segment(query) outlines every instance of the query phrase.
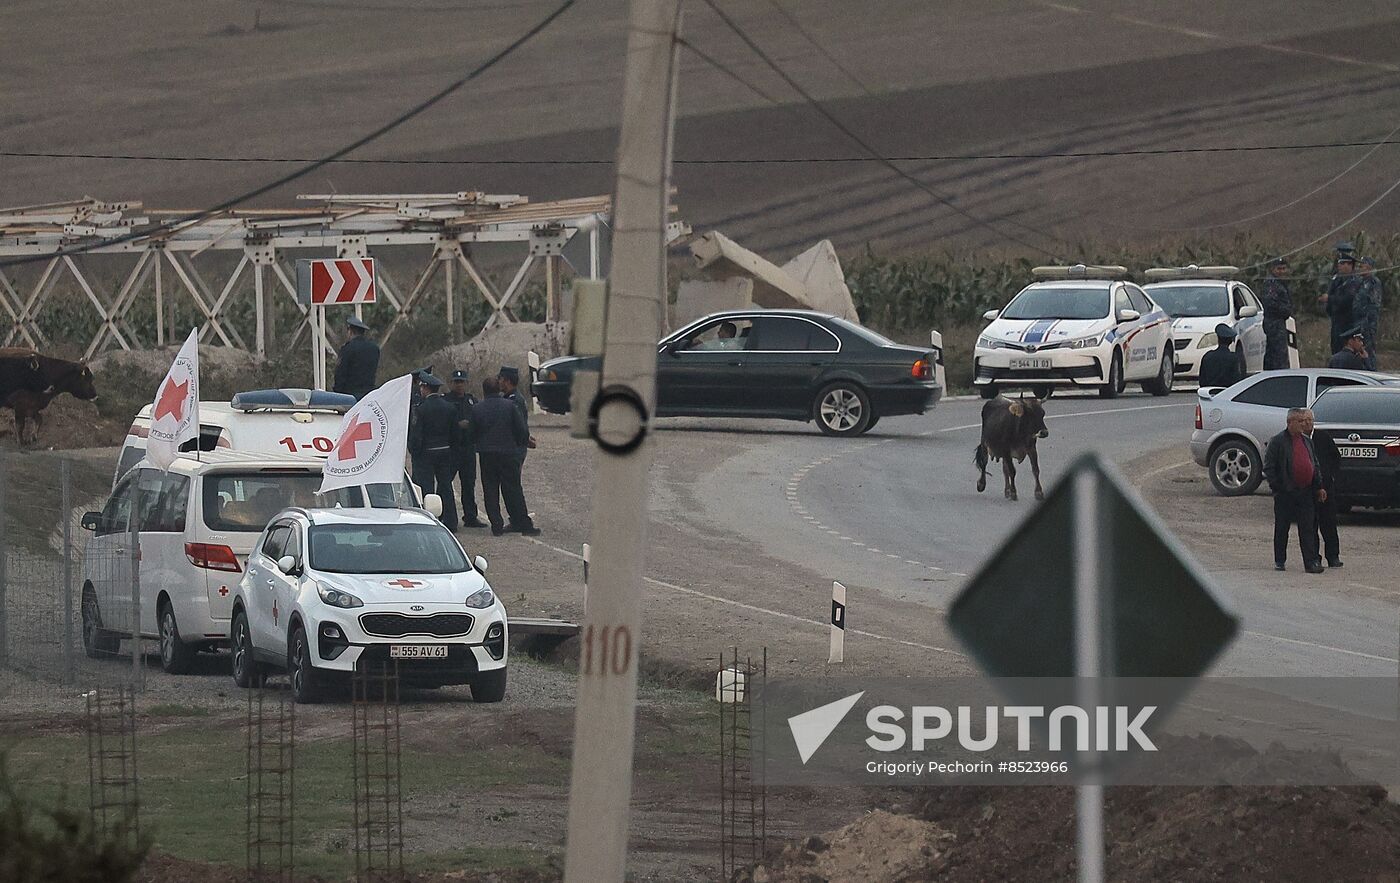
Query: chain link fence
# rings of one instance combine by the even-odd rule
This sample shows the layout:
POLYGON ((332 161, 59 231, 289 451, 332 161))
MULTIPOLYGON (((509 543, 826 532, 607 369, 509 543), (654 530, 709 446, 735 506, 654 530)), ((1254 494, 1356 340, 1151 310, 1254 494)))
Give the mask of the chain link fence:
POLYGON ((100 461, 45 453, 0 453, 0 700, 10 712, 47 710, 58 704, 68 711, 78 707, 80 694, 98 687, 142 688, 144 660, 139 652, 133 659, 132 647, 145 648, 136 635, 140 620, 140 562, 136 544, 131 541, 129 513, 102 511, 106 489, 100 461))

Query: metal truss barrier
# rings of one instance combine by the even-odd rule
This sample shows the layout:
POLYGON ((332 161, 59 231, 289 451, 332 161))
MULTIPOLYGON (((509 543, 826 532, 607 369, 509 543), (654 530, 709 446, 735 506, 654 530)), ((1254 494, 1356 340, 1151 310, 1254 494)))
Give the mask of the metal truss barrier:
MULTIPOLYGON (((464 192, 436 194, 298 195, 303 208, 229 210, 195 222, 179 223, 188 212, 144 210, 141 202, 106 202, 90 199, 0 209, 0 264, 17 257, 36 259, 37 277, 21 287, 16 268, 0 268, 0 318, 4 345, 49 346, 39 320, 65 274, 92 306, 100 325, 83 352, 86 359, 114 346, 126 350, 148 347, 128 318, 140 294, 153 290, 157 320, 155 346, 176 338, 164 321, 166 298, 188 297, 201 316, 200 341, 252 351, 258 356, 294 348, 311 329, 311 310, 296 300, 294 257, 334 256, 344 258, 380 257, 398 248, 431 246, 432 253, 411 287, 398 285, 381 260, 376 284, 395 316, 380 336, 383 343, 430 298, 436 276, 441 275, 446 320, 456 343, 460 332, 458 289, 464 277, 492 309, 485 327, 517 321, 513 306, 538 266, 545 270, 547 321, 561 319, 560 269, 566 263, 575 274, 600 279, 608 246, 611 198, 601 196, 532 203, 525 196, 464 192), (504 289, 493 285, 472 257, 472 244, 518 245, 525 252, 504 289), (252 278, 255 324, 250 341, 229 319, 229 310, 246 275, 252 278), (284 340, 272 340, 268 297, 284 297, 294 304, 302 319, 284 340), (202 273, 195 259, 210 252, 240 253, 232 271, 213 278, 202 273), (103 291, 92 266, 97 261, 121 261, 120 280, 111 292, 103 291)), ((672 222, 669 242, 689 234, 688 225, 672 222)))

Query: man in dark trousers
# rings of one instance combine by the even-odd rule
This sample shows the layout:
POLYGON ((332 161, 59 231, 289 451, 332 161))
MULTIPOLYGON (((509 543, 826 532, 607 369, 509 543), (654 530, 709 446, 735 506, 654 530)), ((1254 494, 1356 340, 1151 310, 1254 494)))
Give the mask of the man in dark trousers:
POLYGON ((349 337, 339 351, 333 382, 333 391, 352 395, 357 401, 377 387, 376 377, 380 356, 380 347, 367 337, 368 325, 352 314, 346 321, 349 337))
POLYGON ((1353 310, 1357 324, 1364 332, 1367 355, 1367 370, 1377 370, 1378 327, 1383 298, 1383 287, 1379 278, 1374 274, 1375 266, 1374 258, 1362 257, 1358 263, 1358 275, 1357 292, 1353 310))
POLYGON ((1354 327, 1343 333, 1343 344, 1327 363, 1329 368, 1357 370, 1368 370, 1368 364, 1365 335, 1360 327, 1354 327))
POLYGON ((1290 267, 1284 258, 1276 258, 1268 263, 1269 275, 1262 286, 1260 298, 1263 306, 1263 324, 1266 340, 1263 370, 1278 370, 1290 368, 1287 321, 1294 314, 1290 288, 1285 278, 1290 267))
POLYGON ((449 392, 444 396, 457 410, 458 443, 454 451, 460 485, 462 526, 469 528, 482 528, 486 525, 479 519, 475 496, 475 489, 477 478, 476 458, 471 429, 471 411, 477 400, 467 389, 468 371, 458 368, 452 374, 449 392))
POLYGON ((528 430, 523 416, 513 403, 501 397, 498 378, 487 378, 483 383, 483 398, 475 406, 472 413, 473 435, 479 459, 484 506, 494 536, 499 536, 508 531, 515 531, 530 536, 540 535, 540 531, 531 521, 521 485, 521 466, 519 451, 528 441, 528 430), (504 523, 500 510, 503 497, 509 523, 504 523))
POLYGON ((1203 355, 1200 364, 1198 384, 1203 389, 1209 387, 1229 387, 1243 378, 1238 354, 1231 349, 1236 337, 1236 332, 1231 326, 1221 323, 1216 326, 1217 346, 1203 355))
POLYGON ((1321 301, 1330 320, 1331 352, 1336 352, 1341 349, 1345 340, 1344 333, 1355 325, 1354 310, 1355 297, 1358 286, 1358 280, 1354 273, 1355 263, 1354 255, 1348 252, 1339 254, 1335 264, 1337 273, 1331 279, 1327 292, 1322 296, 1321 301))
POLYGON ((1321 472, 1312 443, 1304 432, 1312 413, 1306 408, 1295 408, 1288 411, 1286 429, 1272 438, 1268 444, 1264 460, 1264 474, 1273 492, 1274 506, 1274 558, 1276 570, 1285 570, 1290 525, 1297 524, 1303 566, 1308 573, 1323 573, 1319 555, 1316 521, 1316 503, 1327 501, 1327 494, 1322 485, 1321 472))
POLYGON ((451 532, 458 529, 457 510, 452 491, 452 481, 457 469, 458 427, 457 409, 441 393, 442 381, 433 374, 422 375, 422 399, 416 409, 415 419, 411 421, 408 445, 414 468, 413 480, 425 494, 436 493, 442 500, 443 510, 440 520, 451 532))
POLYGON ((1338 528, 1338 508, 1336 498, 1336 486, 1341 464, 1341 456, 1334 440, 1326 433, 1314 432, 1314 416, 1310 411, 1305 422, 1304 432, 1312 443, 1319 468, 1326 499, 1317 503, 1316 510, 1317 525, 1322 541, 1322 546, 1328 567, 1339 568, 1343 566, 1340 556, 1340 548, 1338 528))
POLYGON ((529 449, 536 447, 535 439, 528 434, 528 427, 530 408, 529 401, 518 391, 519 379, 519 371, 513 366, 501 366, 497 379, 499 383, 502 397, 512 402, 521 413, 526 422, 528 439, 526 444, 519 449, 519 456, 523 464, 529 449))

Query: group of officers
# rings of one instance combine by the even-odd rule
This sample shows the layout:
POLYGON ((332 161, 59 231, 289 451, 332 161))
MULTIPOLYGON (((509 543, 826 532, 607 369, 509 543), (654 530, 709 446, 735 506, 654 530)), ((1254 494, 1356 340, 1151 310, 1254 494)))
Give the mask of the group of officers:
MULTIPOLYGON (((482 380, 482 398, 476 398, 468 389, 469 372, 459 369, 452 373, 449 391, 430 366, 415 372, 408 436, 411 477, 425 494, 437 493, 443 502, 442 523, 449 529, 487 527, 479 518, 475 495, 479 474, 484 510, 494 536, 514 531, 531 537, 541 532, 533 523, 523 494, 522 473, 527 451, 537 445, 528 428, 529 404, 519 390, 519 369, 503 365, 497 375, 482 380), (460 481, 460 522, 454 480, 460 481)), ((368 336, 368 325, 353 315, 347 319, 348 339, 341 347, 332 389, 361 399, 376 387, 380 348, 368 336)))
MULTIPOLYGON (((1330 320, 1329 368, 1377 371, 1378 328, 1383 296, 1382 282, 1375 274, 1375 261, 1368 257, 1357 258, 1354 243, 1343 241, 1335 245, 1334 271, 1327 288, 1319 300, 1330 320)), ((1260 292, 1266 343, 1263 370, 1290 368, 1287 322, 1295 313, 1288 276, 1290 267, 1286 259, 1277 257, 1268 263, 1268 275, 1260 292)), ((1200 371, 1200 386, 1227 387, 1244 377, 1239 356, 1231 350, 1237 334, 1229 324, 1221 323, 1216 329, 1218 343, 1216 348, 1203 356, 1200 371)))

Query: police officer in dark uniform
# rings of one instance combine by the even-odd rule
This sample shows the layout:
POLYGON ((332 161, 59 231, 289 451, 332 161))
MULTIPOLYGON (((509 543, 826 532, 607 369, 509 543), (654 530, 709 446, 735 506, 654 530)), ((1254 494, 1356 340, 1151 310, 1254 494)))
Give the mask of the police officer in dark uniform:
POLYGON ((1216 325, 1217 346, 1203 355, 1201 360, 1198 383, 1201 388, 1214 387, 1229 387, 1243 378, 1238 355, 1231 349, 1236 337, 1236 332, 1232 327, 1224 323, 1216 325))
POLYGON ((437 493, 442 500, 443 510, 440 520, 449 530, 456 531, 458 526, 457 508, 452 491, 452 481, 457 469, 457 450, 459 446, 458 411, 441 393, 442 381, 433 374, 422 376, 422 399, 415 412, 415 419, 411 421, 408 445, 414 466, 414 482, 419 485, 424 494, 437 493))
POLYGON ((1294 312, 1289 285, 1285 278, 1290 267, 1284 258, 1276 258, 1268 263, 1269 276, 1261 289, 1261 299, 1263 306, 1263 327, 1266 339, 1266 344, 1263 365, 1264 370, 1279 370, 1290 368, 1287 322, 1294 312))
POLYGON ((528 434, 528 425, 530 408, 529 401, 518 391, 519 379, 519 370, 512 366, 501 366, 497 379, 500 387, 502 397, 511 402, 520 412, 526 423, 527 429, 527 441, 519 450, 519 457, 523 465, 529 449, 536 447, 535 439, 528 434))
POLYGON ((531 537, 541 532, 531 520, 521 484, 521 462, 519 452, 528 441, 528 431, 524 417, 516 405, 500 396, 499 379, 494 377, 483 380, 483 399, 473 408, 472 417, 474 441, 479 456, 484 507, 494 535, 498 536, 508 531, 515 531, 531 537), (501 513, 502 497, 509 520, 508 524, 503 521, 501 513))
POLYGON ((1367 370, 1367 356, 1364 331, 1359 327, 1353 327, 1342 335, 1343 345, 1331 358, 1328 364, 1328 368, 1356 370, 1367 370))
POLYGON ((1358 263, 1358 287, 1353 309, 1356 321, 1364 333, 1367 352, 1367 369, 1374 371, 1377 367, 1378 328, 1383 296, 1383 289, 1381 281, 1374 273, 1375 263, 1371 257, 1362 257, 1358 263))
POLYGON ((1341 350, 1345 343, 1345 332, 1355 325, 1354 308, 1355 297, 1358 285, 1358 280, 1354 273, 1355 259, 1351 253, 1340 253, 1335 263, 1337 272, 1331 279, 1327 292, 1321 299, 1327 314, 1330 318, 1331 351, 1335 353, 1341 350))
POLYGON ((471 413, 478 399, 467 390, 468 371, 458 368, 452 374, 449 392, 443 397, 457 409, 458 442, 455 452, 461 497, 461 518, 463 526, 469 528, 482 528, 486 525, 479 519, 475 496, 475 487, 477 479, 476 457, 471 428, 471 413))
POLYGON ((350 335, 339 351, 333 382, 333 391, 352 395, 357 401, 377 387, 376 377, 380 356, 380 347, 366 336, 369 328, 360 318, 352 315, 345 321, 350 335))

